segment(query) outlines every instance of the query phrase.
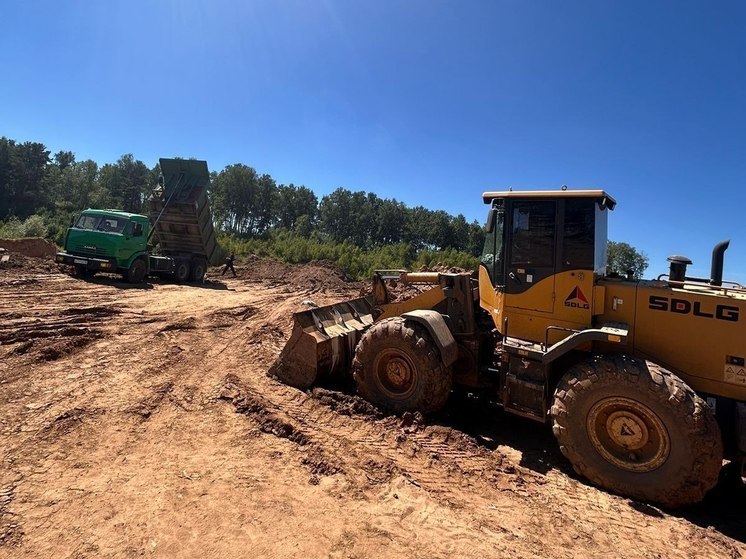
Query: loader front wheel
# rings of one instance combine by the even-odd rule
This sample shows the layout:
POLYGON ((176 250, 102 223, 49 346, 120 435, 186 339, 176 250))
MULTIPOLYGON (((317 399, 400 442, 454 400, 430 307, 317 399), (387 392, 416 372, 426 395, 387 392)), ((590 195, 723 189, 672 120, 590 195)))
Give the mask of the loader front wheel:
POLYGON ((358 344, 353 362, 353 373, 358 392, 366 400, 395 413, 411 412, 432 413, 444 407, 450 393, 452 382, 452 369, 443 364, 438 348, 425 328, 418 323, 399 317, 394 317, 375 324, 365 333, 358 344))
POLYGON ((620 355, 598 357, 571 367, 559 383, 551 411, 553 430, 563 453, 570 461, 576 471, 598 486, 619 494, 672 507, 696 503, 716 484, 722 463, 723 451, 719 427, 709 406, 674 374, 650 362, 620 355))

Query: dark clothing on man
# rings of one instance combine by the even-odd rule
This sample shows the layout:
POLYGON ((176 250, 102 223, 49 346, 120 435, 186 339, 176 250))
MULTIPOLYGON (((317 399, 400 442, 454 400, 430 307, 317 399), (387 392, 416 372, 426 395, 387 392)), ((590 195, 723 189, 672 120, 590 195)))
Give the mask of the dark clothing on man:
POLYGON ((237 277, 237 275, 235 271, 233 263, 235 258, 233 253, 231 253, 229 257, 226 258, 225 263, 221 276, 225 274, 228 269, 232 270, 233 276, 233 277, 237 277))

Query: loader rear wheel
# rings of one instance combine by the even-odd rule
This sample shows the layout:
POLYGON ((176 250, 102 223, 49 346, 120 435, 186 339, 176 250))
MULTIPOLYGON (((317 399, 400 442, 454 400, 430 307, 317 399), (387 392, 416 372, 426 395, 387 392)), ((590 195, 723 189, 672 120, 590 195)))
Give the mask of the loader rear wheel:
POLYGON ((551 410, 553 430, 563 453, 570 461, 576 471, 598 486, 622 495, 671 507, 697 503, 716 484, 722 464, 723 450, 719 427, 709 406, 674 374, 650 362, 620 355, 598 357, 571 367, 560 381, 551 410))
POLYGON ((425 328, 417 323, 397 316, 375 324, 365 333, 358 344, 353 362, 353 374, 359 394, 367 400, 395 413, 413 412, 432 413, 444 406, 450 394, 452 382, 452 369, 443 364, 438 348, 425 328))

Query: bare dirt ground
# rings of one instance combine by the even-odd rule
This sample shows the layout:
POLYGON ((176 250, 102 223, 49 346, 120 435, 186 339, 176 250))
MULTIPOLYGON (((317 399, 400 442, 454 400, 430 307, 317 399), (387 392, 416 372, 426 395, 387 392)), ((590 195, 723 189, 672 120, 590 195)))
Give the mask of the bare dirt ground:
POLYGON ((0 271, 0 557, 271 557, 276 558, 519 557, 740 557, 746 554, 746 495, 721 487, 698 507, 673 513, 605 493, 578 479, 560 454, 548 428, 459 398, 441 415, 427 420, 386 416, 348 392, 319 389, 306 393, 280 384, 265 374, 290 333, 292 313, 309 297, 319 305, 358 295, 361 288, 328 265, 289 267, 276 262, 255 260, 238 267, 238 279, 217 277, 203 286, 151 282, 137 289, 111 277, 84 281, 67 276, 49 261, 17 257, 0 271))

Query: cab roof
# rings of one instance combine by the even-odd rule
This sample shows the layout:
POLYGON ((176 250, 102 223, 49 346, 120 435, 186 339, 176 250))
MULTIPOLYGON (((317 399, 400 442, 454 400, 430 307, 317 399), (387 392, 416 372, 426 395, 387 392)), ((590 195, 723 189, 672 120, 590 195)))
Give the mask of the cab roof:
POLYGON ((121 217, 127 219, 135 218, 147 220, 147 217, 143 215, 126 212, 114 209, 92 209, 91 208, 84 210, 83 214, 101 215, 113 217, 121 217))
POLYGON ((617 201, 603 190, 547 190, 525 191, 514 191, 500 191, 484 192, 482 196, 485 204, 491 203, 493 199, 506 198, 518 198, 522 199, 531 198, 555 199, 572 198, 589 198, 607 201, 606 206, 609 210, 613 210, 617 201))

